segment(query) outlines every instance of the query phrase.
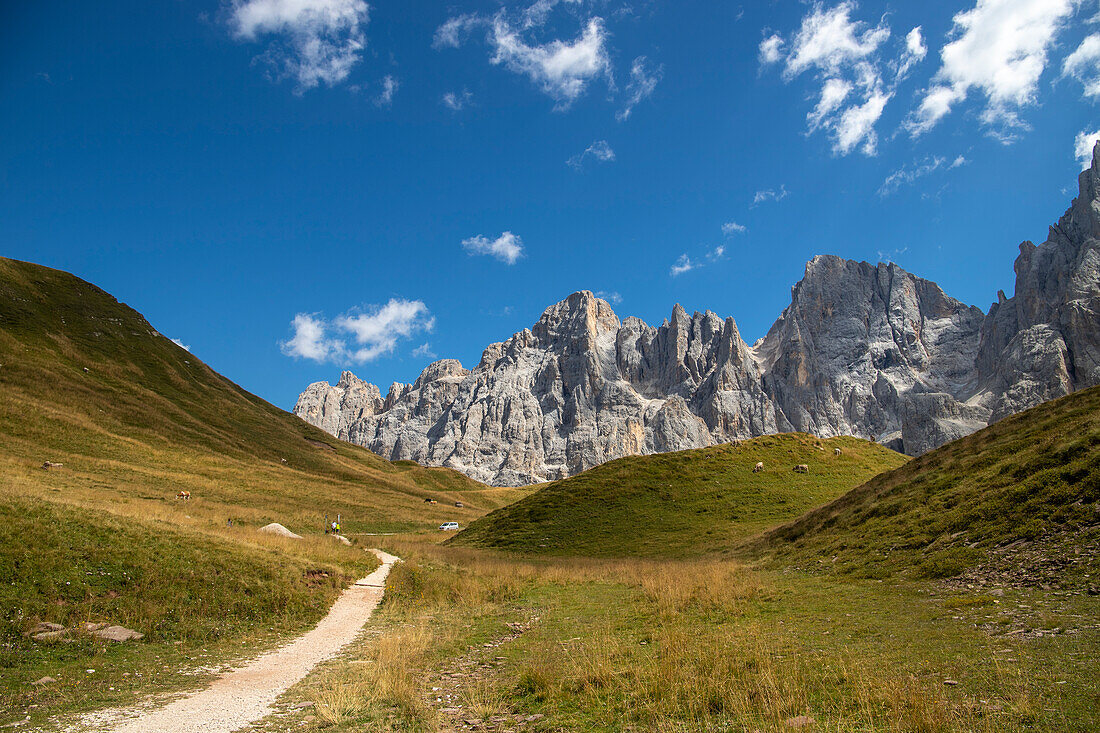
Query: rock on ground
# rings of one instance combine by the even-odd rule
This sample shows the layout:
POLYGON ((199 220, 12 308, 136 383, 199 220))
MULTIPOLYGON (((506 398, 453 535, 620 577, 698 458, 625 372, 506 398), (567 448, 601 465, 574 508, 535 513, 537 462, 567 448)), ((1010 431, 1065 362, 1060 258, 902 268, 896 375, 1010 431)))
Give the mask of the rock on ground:
POLYGON ((301 539, 301 536, 291 531, 287 528, 279 523, 271 523, 259 529, 260 532, 272 534, 288 538, 297 539, 301 539))

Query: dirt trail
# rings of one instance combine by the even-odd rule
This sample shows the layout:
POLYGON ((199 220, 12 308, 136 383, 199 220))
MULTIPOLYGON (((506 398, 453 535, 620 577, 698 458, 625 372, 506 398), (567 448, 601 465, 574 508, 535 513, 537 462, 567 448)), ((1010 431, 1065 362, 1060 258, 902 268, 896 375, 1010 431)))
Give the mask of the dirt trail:
POLYGON ((302 679, 319 663, 333 657, 347 644, 354 640, 382 598, 386 578, 393 564, 398 558, 378 550, 371 550, 384 563, 379 568, 344 591, 321 622, 312 630, 291 642, 223 675, 204 690, 187 695, 159 708, 104 711, 82 718, 83 728, 118 733, 231 733, 270 714, 277 698, 302 679))

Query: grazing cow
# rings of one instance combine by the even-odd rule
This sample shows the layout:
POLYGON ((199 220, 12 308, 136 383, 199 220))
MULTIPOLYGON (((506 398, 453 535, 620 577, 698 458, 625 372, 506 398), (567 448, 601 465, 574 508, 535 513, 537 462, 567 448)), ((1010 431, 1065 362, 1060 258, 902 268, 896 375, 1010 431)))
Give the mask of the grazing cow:
POLYGON ((456 502, 455 502, 454 506, 457 508, 463 508, 464 504, 460 501, 456 502))
POLYGON ((808 473, 809 468, 807 464, 799 464, 794 467, 793 471, 800 473, 808 473))
POLYGON ((834 455, 837 457, 841 456, 842 452, 840 448, 835 448, 834 451, 834 455))
POLYGON ((753 469, 753 473, 759 473, 764 470, 764 466, 763 462, 757 462, 753 469))
POLYGON ((282 464, 288 464, 287 459, 283 458, 282 458, 280 460, 282 464))
POLYGON ((191 497, 190 491, 182 490, 177 493, 176 498, 179 500, 189 500, 191 497))
POLYGON ((45 461, 42 466, 43 470, 58 469, 63 467, 63 463, 57 463, 49 461, 45 461))

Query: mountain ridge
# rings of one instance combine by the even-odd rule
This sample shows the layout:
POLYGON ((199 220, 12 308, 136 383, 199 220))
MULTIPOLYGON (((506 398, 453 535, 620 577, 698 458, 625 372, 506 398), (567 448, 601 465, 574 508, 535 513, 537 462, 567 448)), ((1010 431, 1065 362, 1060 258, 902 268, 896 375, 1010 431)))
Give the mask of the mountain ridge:
POLYGON ((609 304, 585 290, 547 308, 536 324, 486 348, 477 366, 468 370, 455 360, 434 361, 412 384, 394 383, 384 400, 379 389, 345 370, 336 386, 315 382, 300 396, 293 411, 306 421, 385 457, 451 467, 492 485, 518 485, 567 477, 612 458, 701 447, 773 433, 801 431, 821 437, 854 434, 916 456, 1041 402, 1100 383, 1100 145, 1090 168, 1079 174, 1079 193, 1040 246, 1024 241, 1016 261, 1017 288, 1010 299, 1001 292, 988 313, 946 295, 935 283, 912 275, 895 264, 858 262, 831 255, 815 255, 792 290, 792 300, 763 338, 751 347, 742 340, 735 321, 707 311, 690 315, 677 303, 669 319, 656 328, 633 316, 620 320, 609 304))

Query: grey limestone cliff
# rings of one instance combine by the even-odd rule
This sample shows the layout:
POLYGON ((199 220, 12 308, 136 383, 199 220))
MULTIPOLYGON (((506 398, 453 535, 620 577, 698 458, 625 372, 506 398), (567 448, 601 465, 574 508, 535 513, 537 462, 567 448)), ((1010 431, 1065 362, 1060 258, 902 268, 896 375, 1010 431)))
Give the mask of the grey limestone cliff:
POLYGON ((378 388, 345 371, 335 387, 323 382, 310 385, 298 400, 294 413, 338 437, 367 447, 385 458, 449 466, 492 485, 516 485, 565 477, 616 457, 693 448, 776 432, 803 431, 824 437, 845 434, 871 438, 914 456, 1048 399, 1100 382, 1100 145, 1091 167, 1080 175, 1080 194, 1039 247, 1025 241, 1016 262, 1016 290, 1012 299, 1001 295, 988 314, 945 295, 937 285, 909 274, 894 264, 870 264, 821 255, 810 261, 785 310, 763 339, 751 347, 742 340, 734 320, 710 312, 689 314, 677 304, 667 322, 655 328, 632 316, 621 321, 608 303, 583 290, 548 308, 535 325, 485 349, 479 363, 469 371, 454 359, 431 363, 411 385, 394 383, 383 400, 378 388))

